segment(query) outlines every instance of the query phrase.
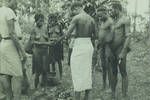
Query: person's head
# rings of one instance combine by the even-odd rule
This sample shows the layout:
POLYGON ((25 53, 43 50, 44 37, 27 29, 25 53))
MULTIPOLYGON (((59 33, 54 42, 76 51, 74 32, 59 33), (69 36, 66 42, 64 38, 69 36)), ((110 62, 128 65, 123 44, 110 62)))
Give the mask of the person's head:
POLYGON ((15 11, 17 8, 17 1, 15 0, 9 0, 8 6, 13 10, 15 11))
POLYGON ((41 27, 43 26, 44 22, 44 15, 40 13, 36 13, 38 14, 35 14, 34 20, 35 19, 36 26, 40 28, 41 27))
POLYGON ((15 0, 0 0, 0 6, 7 6, 11 8, 13 10, 15 10, 17 7, 17 1, 15 0))
POLYGON ((72 4, 71 9, 72 13, 75 14, 75 15, 80 13, 81 11, 82 9, 83 11, 83 7, 81 2, 77 1, 76 1, 72 4))
POLYGON ((106 7, 105 6, 101 6, 101 7, 97 9, 97 11, 96 15, 98 19, 98 21, 102 21, 105 22, 107 20, 108 14, 107 15, 108 12, 106 7))
POLYGON ((118 1, 113 1, 111 5, 111 9, 112 7, 111 12, 111 16, 114 17, 118 17, 121 13, 123 9, 121 3, 118 1))
POLYGON ((50 26, 54 26, 57 22, 58 21, 58 17, 59 13, 55 12, 53 12, 49 14, 48 17, 48 23, 50 26))
POLYGON ((8 4, 10 0, 0 0, 0 6, 8 6, 8 4))
POLYGON ((84 7, 84 11, 90 15, 91 16, 93 16, 96 10, 93 4, 88 2, 84 7))

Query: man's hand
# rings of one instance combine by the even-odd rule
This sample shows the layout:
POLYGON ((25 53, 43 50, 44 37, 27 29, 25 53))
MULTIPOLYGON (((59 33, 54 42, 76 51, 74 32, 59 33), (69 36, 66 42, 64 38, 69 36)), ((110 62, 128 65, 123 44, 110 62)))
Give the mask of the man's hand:
POLYGON ((22 57, 21 58, 22 63, 25 63, 27 59, 27 58, 26 54, 24 50, 22 50, 21 53, 22 57))
POLYGON ((40 45, 42 43, 35 41, 32 43, 35 44, 40 45))
POLYGON ((125 53, 120 53, 119 55, 119 59, 121 59, 121 60, 125 57, 125 53))
POLYGON ((120 53, 119 56, 119 60, 118 64, 120 65, 122 61, 122 60, 125 56, 125 54, 124 53, 120 53))

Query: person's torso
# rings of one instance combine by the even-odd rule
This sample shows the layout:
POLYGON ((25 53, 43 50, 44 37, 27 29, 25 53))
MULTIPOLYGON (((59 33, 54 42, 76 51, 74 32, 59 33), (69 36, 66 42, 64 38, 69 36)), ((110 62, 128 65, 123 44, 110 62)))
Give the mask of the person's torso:
POLYGON ((46 32, 46 28, 43 26, 44 27, 40 28, 35 27, 34 32, 35 30, 34 35, 34 40, 40 42, 47 42, 48 40, 48 36, 46 32))
POLYGON ((92 24, 93 26, 93 21, 92 16, 91 18, 88 14, 84 13, 83 14, 79 14, 78 16, 78 20, 76 25, 75 34, 76 32, 76 37, 91 37, 92 35, 92 29, 93 31, 92 27, 93 28, 92 24))
POLYGON ((50 27, 49 32, 49 38, 58 38, 62 35, 59 25, 54 25, 56 26, 50 27))
MULTIPOLYGON (((115 29, 113 35, 114 33, 113 39, 112 46, 115 50, 116 49, 120 47, 123 46, 124 43, 126 38, 126 32, 125 31, 126 25, 127 24, 123 23, 121 24, 116 28, 115 29)), ((121 20, 120 18, 118 21, 121 20)), ((117 25, 117 22, 116 23, 117 25)))
MULTIPOLYGON (((0 7, 0 33, 2 37, 9 37, 9 30, 7 22, 7 18, 8 14, 9 13, 11 9, 6 7, 0 7)), ((10 14, 10 16, 11 16, 11 15, 10 14)))
POLYGON ((100 29, 98 30, 102 33, 100 34, 103 34, 103 40, 104 44, 106 44, 112 42, 113 37, 113 33, 111 32, 112 26, 111 22, 107 27, 103 28, 102 29, 103 25, 104 25, 108 22, 107 21, 103 23, 102 22, 100 29))

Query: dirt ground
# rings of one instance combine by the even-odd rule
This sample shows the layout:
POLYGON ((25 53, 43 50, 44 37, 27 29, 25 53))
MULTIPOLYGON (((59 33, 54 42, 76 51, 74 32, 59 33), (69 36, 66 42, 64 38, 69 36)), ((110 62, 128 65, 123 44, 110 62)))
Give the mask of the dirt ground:
MULTIPOLYGON (((150 48, 142 42, 138 42, 140 43, 135 43, 131 45, 131 51, 128 55, 127 60, 127 65, 128 75, 129 79, 128 100, 150 100, 150 48)), ((40 99, 42 100, 72 100, 73 93, 71 75, 70 68, 67 64, 67 52, 65 52, 65 59, 63 63, 63 77, 62 82, 60 85, 47 88, 46 93, 48 98, 49 97, 57 97, 57 99, 56 98, 52 98, 46 99, 46 97, 45 95, 45 99, 40 99), (64 99, 60 98, 58 99, 58 97, 63 97, 64 94, 64 99), (66 95, 66 99, 65 97, 66 95)), ((109 92, 100 90, 102 89, 102 74, 101 72, 96 70, 93 76, 93 89, 91 93, 91 100, 111 100, 110 97, 111 96, 109 92)), ((120 72, 118 76, 117 95, 117 100, 122 100, 121 87, 121 79, 120 72)), ((29 77, 29 81, 31 85, 31 89, 33 89, 33 81, 34 77, 31 73, 31 67, 30 65, 27 72, 29 77)), ((33 100, 33 95, 32 95, 28 97, 26 96, 22 96, 22 100, 33 100)), ((67 51, 66 49, 65 51, 67 51)), ((37 98, 36 100, 38 100, 37 98)))

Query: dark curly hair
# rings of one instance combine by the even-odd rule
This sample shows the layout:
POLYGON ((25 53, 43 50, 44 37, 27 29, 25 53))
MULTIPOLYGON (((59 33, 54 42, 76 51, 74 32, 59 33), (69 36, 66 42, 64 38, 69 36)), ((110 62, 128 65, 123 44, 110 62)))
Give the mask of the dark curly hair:
POLYGON ((118 9, 120 11, 124 10, 123 9, 121 4, 120 1, 115 0, 111 2, 111 5, 112 9, 118 9))
POLYGON ((36 23, 39 19, 43 19, 44 21, 44 15, 40 13, 36 13, 38 14, 35 14, 34 18, 36 23))
POLYGON ((77 7, 83 7, 83 6, 82 2, 78 1, 74 1, 76 2, 73 2, 71 6, 71 10, 72 10, 77 7))

